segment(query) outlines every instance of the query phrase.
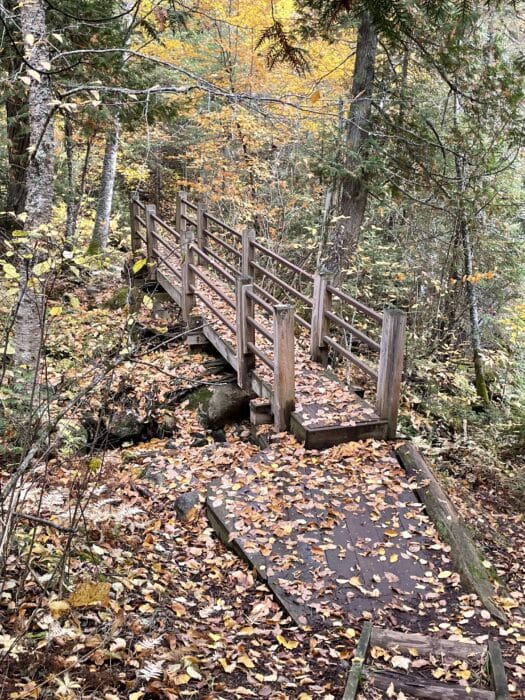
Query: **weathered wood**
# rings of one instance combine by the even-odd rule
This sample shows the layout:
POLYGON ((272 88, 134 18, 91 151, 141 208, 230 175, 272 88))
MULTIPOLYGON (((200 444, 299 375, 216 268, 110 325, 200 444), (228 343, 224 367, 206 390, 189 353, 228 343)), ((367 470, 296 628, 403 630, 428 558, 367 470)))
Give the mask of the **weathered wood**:
POLYGON ((506 615, 497 605, 494 600, 494 590, 481 556, 464 525, 460 520, 452 503, 445 493, 434 474, 413 445, 405 442, 397 451, 398 457, 408 476, 416 481, 415 490, 435 525, 442 539, 450 545, 452 559, 459 572, 463 585, 469 590, 476 593, 487 610, 498 620, 506 623, 506 615))
POLYGON ((396 693, 402 692, 410 698, 418 698, 426 700, 496 700, 493 691, 461 686, 457 684, 453 684, 430 682, 426 679, 419 680, 407 675, 390 671, 373 671, 366 669, 363 675, 370 684, 375 688, 386 692, 392 684, 396 693))
POLYGON ((370 622, 365 622, 363 626, 360 638, 353 655, 351 667, 348 676, 342 700, 354 700, 357 694, 363 672, 363 666, 365 662, 371 637, 372 625, 370 622))
POLYGON ((196 227, 196 243, 199 249, 204 252, 206 247, 205 219, 205 212, 203 204, 199 203, 197 206, 196 217, 197 226, 196 227))
POLYGON ((156 206, 153 204, 146 204, 145 209, 146 233, 147 256, 148 262, 148 279, 153 282, 156 278, 157 258, 158 257, 156 241, 154 236, 155 232, 155 221, 153 217, 156 213, 156 206))
POLYGON ((260 398, 250 401, 250 423, 255 426, 272 423, 272 407, 270 401, 261 402, 260 398))
POLYGON ((406 633, 374 627, 371 636, 371 645, 380 647, 384 649, 393 649, 400 654, 408 653, 410 649, 416 649, 420 655, 425 656, 431 654, 449 661, 459 659, 469 661, 475 661, 481 663, 486 655, 486 647, 475 643, 468 643, 459 641, 442 639, 416 633, 406 633))
POLYGON ((247 321, 248 316, 253 318, 254 312, 254 305, 253 300, 247 292, 253 292, 252 278, 249 276, 241 276, 236 279, 236 317, 237 339, 237 373, 239 386, 246 391, 250 391, 251 383, 251 374, 255 366, 255 356, 249 347, 249 343, 255 343, 255 330, 247 321))
POLYGON ((279 432, 289 429, 291 415, 295 407, 295 359, 294 312, 292 306, 279 304, 274 306, 273 336, 274 340, 274 389, 273 408, 275 429, 279 432))
POLYGON ((138 229, 136 217, 136 204, 134 199, 130 199, 130 211, 129 215, 130 221, 131 243, 132 252, 134 256, 139 251, 141 247, 141 241, 138 235, 138 229))
POLYGON ((397 431, 397 423, 403 366, 406 324, 406 314, 396 309, 388 309, 384 311, 381 336, 376 405, 376 410, 380 417, 388 421, 388 438, 394 439, 397 431))
POLYGON ((204 321, 202 317, 193 315, 188 320, 188 327, 186 337, 186 344, 191 348, 199 348, 208 345, 208 340, 203 332, 204 321))
POLYGON ((354 441, 370 438, 382 439, 386 439, 387 426, 386 421, 366 421, 352 425, 338 425, 319 427, 312 427, 304 425, 301 419, 296 413, 292 413, 291 417, 290 426, 292 433, 296 436, 299 441, 303 442, 306 449, 322 449, 345 442, 354 441))
POLYGON ((495 700, 509 700, 510 696, 508 689, 507 679, 501 651, 499 644, 494 640, 488 641, 488 660, 491 683, 491 687, 494 692, 495 700))
POLYGON ((183 320, 187 322, 195 305, 195 295, 192 291, 195 285, 195 275, 190 265, 195 265, 195 256, 192 250, 192 246, 194 243, 194 231, 188 227, 185 217, 187 213, 187 207, 185 202, 186 192, 181 192, 177 200, 177 210, 178 230, 180 235, 181 255, 182 271, 181 269, 182 282, 181 286, 182 290, 181 307, 183 320))
POLYGON ((256 235, 253 229, 242 231, 242 252, 241 267, 242 275, 247 276, 253 276, 254 272, 252 265, 255 259, 255 248, 253 244, 256 235))
POLYGON ((328 348, 324 339, 329 333, 329 322, 324 312, 331 310, 331 295, 327 289, 331 278, 327 275, 323 273, 315 273, 314 280, 312 306, 311 328, 310 343, 310 355, 313 360, 321 363, 326 367, 328 354, 328 348))

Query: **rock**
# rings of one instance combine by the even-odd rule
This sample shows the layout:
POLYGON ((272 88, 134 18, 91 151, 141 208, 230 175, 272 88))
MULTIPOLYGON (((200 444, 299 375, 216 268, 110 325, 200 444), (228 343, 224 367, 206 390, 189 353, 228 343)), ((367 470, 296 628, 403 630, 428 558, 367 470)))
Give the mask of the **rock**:
POLYGON ((137 311, 140 307, 144 293, 140 288, 127 286, 117 289, 105 304, 106 307, 113 310, 122 309, 129 306, 131 311, 133 312, 137 311))
POLYGON ((211 435, 214 441, 222 443, 226 442, 226 436, 225 431, 221 428, 222 429, 213 430, 211 431, 211 435))
POLYGON ((134 410, 118 412, 114 414, 108 424, 106 438, 110 444, 137 440, 141 438, 144 430, 144 423, 134 410))
POLYGON ((229 422, 246 418, 249 414, 249 405, 250 395, 233 383, 217 384, 209 386, 211 394, 208 403, 207 409, 202 413, 203 424, 210 429, 215 430, 221 428, 229 422))
POLYGON ((192 491, 180 495, 175 502, 175 511, 179 520, 185 521, 185 522, 194 518, 200 508, 200 498, 198 492, 192 491))

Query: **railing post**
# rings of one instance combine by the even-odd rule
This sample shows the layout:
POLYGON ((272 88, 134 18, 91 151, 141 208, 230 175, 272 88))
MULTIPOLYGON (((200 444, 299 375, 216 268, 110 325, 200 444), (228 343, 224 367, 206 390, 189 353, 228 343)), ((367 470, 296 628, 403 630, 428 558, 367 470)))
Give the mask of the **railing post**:
POLYGON ((199 203, 197 206, 196 219, 197 225, 196 238, 196 242, 197 246, 200 250, 204 252, 206 247, 205 220, 205 210, 203 204, 199 203))
POLYGON ((185 200, 186 198, 186 192, 180 191, 177 196, 176 222, 177 230, 180 236, 181 256, 181 278, 182 282, 181 287, 181 308, 183 320, 187 322, 192 310, 195 305, 195 297, 193 289, 195 285, 195 275, 191 268, 194 264, 194 256, 192 248, 195 242, 194 232, 188 228, 185 218, 187 208, 185 200))
POLYGON ((129 211, 131 238, 131 245, 133 256, 140 248, 140 240, 137 229, 136 210, 137 209, 136 204, 134 198, 131 198, 129 211))
POLYGON ((247 276, 254 276, 254 271, 252 268, 252 264, 255 259, 255 248, 253 244, 256 236, 255 231, 256 230, 251 229, 242 231, 242 275, 247 276))
POLYGON ((388 309, 383 312, 377 389, 376 410, 380 418, 388 421, 387 437, 391 439, 395 438, 396 434, 404 355, 406 324, 406 314, 398 309, 388 309))
POLYGON ((274 397, 273 401, 274 423, 275 429, 279 432, 289 429, 290 424, 290 417, 295 407, 295 380, 294 335, 294 308, 290 305, 279 304, 274 306, 273 332, 274 342, 274 397))
POLYGON ((254 314, 254 301, 248 296, 247 292, 253 292, 252 278, 248 276, 240 276, 236 278, 236 316, 237 338, 237 369, 238 385, 246 391, 251 391, 251 373, 255 367, 255 355, 248 347, 248 343, 255 343, 255 329, 247 321, 248 316, 253 318, 254 314))
POLYGON ((310 349, 311 359, 324 365, 327 364, 328 349, 324 340, 329 331, 329 322, 325 315, 325 311, 331 310, 331 306, 332 298, 326 287, 331 283, 331 278, 328 274, 316 272, 314 276, 314 281, 312 303, 310 349))
POLYGON ((157 251, 155 235, 155 222, 152 216, 156 214, 156 206, 153 204, 146 204, 145 209, 146 235, 147 256, 148 264, 148 279, 152 281, 156 281, 157 251))

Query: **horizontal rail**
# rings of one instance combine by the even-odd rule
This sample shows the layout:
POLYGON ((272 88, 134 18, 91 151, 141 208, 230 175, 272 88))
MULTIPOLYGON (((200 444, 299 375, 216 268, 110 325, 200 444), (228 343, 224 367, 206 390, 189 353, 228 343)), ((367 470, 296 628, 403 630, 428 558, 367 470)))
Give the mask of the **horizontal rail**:
POLYGON ((194 285, 190 285, 190 291, 205 304, 216 317, 234 334, 236 334, 236 329, 234 325, 209 301, 196 289, 194 285))
POLYGON ((235 236, 240 240, 242 238, 242 234, 240 233, 224 222, 208 212, 205 212, 204 215, 206 219, 212 221, 229 232, 235 236))
POLYGON ((324 315, 333 322, 360 340, 373 350, 379 352, 380 350, 380 345, 361 331, 357 329, 340 317, 330 311, 325 310, 324 315))
POLYGON ((161 258, 158 263, 159 268, 162 265, 166 266, 169 270, 176 278, 180 283, 182 281, 182 277, 180 272, 175 269, 166 259, 162 258, 161 258))
MULTIPOLYGON (((260 293, 263 294, 275 304, 283 303, 273 295, 258 284, 254 284, 254 288, 260 293)), ((311 324, 303 318, 298 314, 294 312, 294 317, 297 323, 302 326, 308 330, 312 329, 311 328, 311 324)), ((271 309, 271 306, 268 305, 268 308, 271 309)))
POLYGON ((235 309, 235 302, 233 301, 213 284, 213 283, 198 267, 192 264, 189 264, 189 268, 196 275, 215 293, 226 303, 231 307, 235 309))
POLYGON ((204 253, 214 258, 218 261, 226 268, 231 271, 234 275, 238 275, 239 271, 236 267, 227 261, 221 256, 216 253, 207 246, 201 249, 204 253))
MULTIPOLYGON (((167 248, 170 253, 180 258, 180 250, 177 250, 171 246, 161 237, 159 235, 156 231, 150 231, 152 237, 161 243, 163 247, 167 248)), ((160 261, 164 259, 159 256, 160 261)), ((159 253, 158 249, 156 252, 159 253)))
POLYGON ((242 257, 242 253, 233 246, 226 242, 221 239, 206 228, 204 230, 204 234, 228 250, 232 253, 236 255, 240 258, 242 257))
POLYGON ((302 293, 297 290, 287 283, 282 280, 276 275, 271 272, 254 261, 251 261, 250 266, 259 271, 263 274, 271 279, 282 288, 284 289, 301 301, 306 305, 310 307, 312 306, 312 300, 302 293))
POLYGON ((235 277, 230 274, 214 261, 205 253, 199 248, 193 244, 191 248, 198 256, 199 258, 203 259, 220 274, 226 279, 235 285, 235 277))
POLYGON ((323 341, 346 358, 377 382, 378 376, 377 372, 368 366, 368 365, 358 358, 352 353, 328 336, 324 336, 323 341))
POLYGON ((338 297, 370 318, 380 323, 382 323, 383 318, 381 314, 375 311, 352 297, 341 290, 331 285, 327 285, 326 289, 331 294, 338 297))
POLYGON ((271 342, 273 342, 273 336, 271 332, 259 323, 255 319, 250 316, 246 316, 246 322, 265 338, 271 342))
POLYGON ((182 219, 193 226, 197 227, 197 221, 193 219, 187 215, 183 212, 181 212, 180 215, 181 219, 182 219))
POLYGON ((135 218, 145 229, 146 227, 146 221, 141 217, 137 214, 136 213, 135 218))
POLYGON ((134 204, 140 209, 143 211, 145 211, 145 204, 141 204, 143 203, 139 200, 137 199, 132 199, 133 204, 134 204))
POLYGON ((270 314, 273 315, 273 310, 272 306, 263 300, 263 299, 253 292, 247 290, 246 292, 247 296, 264 309, 270 314))
POLYGON ((272 370, 274 370, 275 366, 273 361, 259 348, 252 342, 248 342, 246 347, 250 350, 261 360, 272 370))
POLYGON ((271 257, 280 263, 286 266, 293 271, 311 281, 313 282, 314 276, 293 263, 287 260, 283 257, 273 251, 265 246, 261 244, 256 241, 253 242, 254 247, 266 255, 271 257))
POLYGON ((180 239, 180 236, 178 232, 161 219, 155 214, 152 214, 151 216, 153 220, 169 233, 176 237, 178 239, 180 239))
POLYGON ((145 244, 147 245, 147 241, 146 238, 137 231, 135 231, 135 235, 145 244))
POLYGON ((181 197, 181 202, 188 206, 191 209, 195 211, 197 211, 198 207, 199 206, 195 204, 188 200, 181 197))

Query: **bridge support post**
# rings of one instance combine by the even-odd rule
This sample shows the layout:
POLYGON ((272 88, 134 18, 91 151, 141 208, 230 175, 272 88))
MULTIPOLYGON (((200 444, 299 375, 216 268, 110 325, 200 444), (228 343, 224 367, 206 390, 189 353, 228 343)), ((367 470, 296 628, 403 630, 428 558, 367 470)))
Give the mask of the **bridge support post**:
POLYGON ((136 218, 137 208, 135 200, 132 198, 130 201, 130 205, 129 214, 130 222, 131 242, 132 254, 135 255, 140 248, 141 241, 138 235, 137 226, 137 222, 136 218))
POLYGON ((279 304, 274 306, 273 332, 274 342, 274 396, 273 401, 274 423, 275 429, 279 432, 289 429, 290 423, 290 417, 295 407, 295 380, 294 335, 294 308, 290 305, 279 304))
POLYGON ((251 391, 251 373, 255 367, 255 354, 248 348, 248 343, 255 344, 255 329, 248 322, 248 317, 253 318, 254 312, 254 302, 246 292, 253 292, 252 277, 243 275, 236 278, 236 315, 237 337, 237 369, 238 385, 247 392, 251 391))
POLYGON ((241 264, 242 268, 242 275, 247 276, 254 276, 254 271, 252 268, 252 264, 255 259, 255 249, 253 244, 256 237, 255 231, 252 229, 242 231, 242 260, 241 264))
POLYGON ((156 206, 153 204, 146 204, 145 209, 146 233, 147 258, 148 262, 148 280, 152 281, 156 281, 157 253, 157 241, 155 237, 155 221, 153 217, 156 213, 156 206))
POLYGON ((405 313, 397 309, 388 309, 384 311, 381 336, 376 405, 376 410, 380 418, 388 421, 387 437, 393 440, 396 436, 404 356, 406 325, 407 318, 405 313))
POLYGON ((182 267, 181 274, 181 308, 183 320, 187 323, 191 313, 195 305, 195 296, 194 292, 195 282, 195 275, 192 268, 195 264, 193 251, 192 247, 195 242, 194 232, 189 229, 185 217, 187 212, 186 199, 186 192, 180 191, 177 196, 176 221, 177 230, 180 236, 181 256, 182 267))
POLYGON ((314 276, 314 282, 312 302, 311 332, 310 341, 310 349, 311 359, 326 366, 328 359, 328 348, 324 340, 329 331, 329 325, 328 320, 325 315, 325 311, 331 310, 331 294, 328 292, 327 287, 331 281, 331 277, 325 273, 320 273, 316 272, 314 276))

